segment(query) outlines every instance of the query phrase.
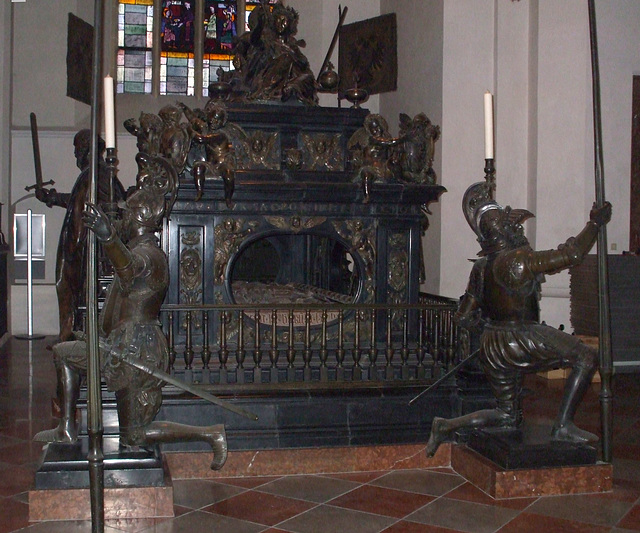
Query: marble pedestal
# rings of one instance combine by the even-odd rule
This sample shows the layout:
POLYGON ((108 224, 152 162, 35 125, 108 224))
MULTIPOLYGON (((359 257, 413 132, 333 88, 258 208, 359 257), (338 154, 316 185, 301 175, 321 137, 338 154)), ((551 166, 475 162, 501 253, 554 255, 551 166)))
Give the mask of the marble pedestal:
POLYGON ((469 448, 477 452, 499 466, 506 469, 541 468, 565 466, 575 466, 592 465, 597 462, 597 449, 590 445, 554 441, 550 441, 551 425, 526 423, 518 430, 500 428, 475 430, 469 435, 466 443, 469 448))
MULTIPOLYGON (((105 518, 144 518, 173 516, 173 489, 168 469, 158 449, 127 451, 118 450, 118 436, 106 436, 104 443, 105 518)), ((35 477, 35 489, 29 492, 29 521, 58 520, 84 520, 91 519, 88 465, 88 442, 85 436, 74 445, 51 444, 45 447, 43 458, 35 477)))
POLYGON ((526 468, 503 468, 465 445, 451 445, 451 467, 471 483, 495 499, 504 499, 558 495, 610 492, 613 488, 613 465, 606 463, 599 463, 584 465, 526 468))

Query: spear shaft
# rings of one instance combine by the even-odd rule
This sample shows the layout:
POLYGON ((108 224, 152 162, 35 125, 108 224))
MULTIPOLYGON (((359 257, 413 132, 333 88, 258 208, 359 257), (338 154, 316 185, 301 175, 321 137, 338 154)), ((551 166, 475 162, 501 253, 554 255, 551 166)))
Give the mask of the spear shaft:
MULTIPOLYGON (((97 244, 95 234, 91 230, 87 234, 86 262, 86 323, 87 345, 87 392, 89 451, 88 459, 91 511, 91 533, 103 533, 105 525, 104 496, 104 466, 101 382, 98 341, 97 308, 97 244)), ((99 149, 98 136, 100 99, 102 83, 102 63, 103 29, 104 25, 103 0, 94 0, 94 23, 91 96, 91 142, 90 183, 88 201, 93 204, 97 204, 98 164, 99 149)))
MULTIPOLYGON (((612 440, 613 434, 612 411, 612 398, 611 381, 613 370, 611 347, 611 335, 610 331, 611 323, 609 298, 608 275, 607 240, 606 225, 600 225, 597 242, 598 276, 599 330, 599 359, 601 379, 600 404, 601 410, 602 448, 602 458, 604 462, 612 462, 612 440)), ((599 67, 595 5, 595 0, 588 0, 591 55, 593 106, 595 183, 596 207, 602 207, 605 202, 604 173, 603 162, 601 112, 599 67)))

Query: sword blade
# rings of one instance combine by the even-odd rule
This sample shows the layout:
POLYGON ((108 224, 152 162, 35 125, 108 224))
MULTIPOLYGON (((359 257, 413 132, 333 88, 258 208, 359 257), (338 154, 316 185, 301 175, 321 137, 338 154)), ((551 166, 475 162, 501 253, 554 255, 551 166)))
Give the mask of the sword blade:
POLYGON ((37 121, 35 113, 31 112, 30 115, 30 120, 32 141, 34 158, 34 162, 36 182, 36 188, 40 190, 43 186, 42 172, 39 143, 37 121))
POLYGON ((421 392, 409 401, 409 406, 422 396, 437 387, 460 369, 478 356, 482 349, 477 349, 470 355, 459 363, 427 388, 421 392))
POLYGON ((197 396, 234 413, 254 421, 258 420, 258 416, 241 408, 223 400, 215 396, 186 383, 181 381, 162 371, 146 365, 138 359, 119 354, 118 358, 123 362, 159 379, 197 396))

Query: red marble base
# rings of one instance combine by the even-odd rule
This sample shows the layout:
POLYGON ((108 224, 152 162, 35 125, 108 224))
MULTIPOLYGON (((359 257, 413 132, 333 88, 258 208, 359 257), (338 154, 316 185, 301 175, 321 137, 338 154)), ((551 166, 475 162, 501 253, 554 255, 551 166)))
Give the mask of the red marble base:
MULTIPOLYGON (((119 519, 169 517, 174 517, 173 494, 173 488, 170 476, 165 475, 165 486, 159 487, 141 487, 105 488, 104 494, 105 508, 105 519, 119 519)), ((29 490, 29 522, 56 520, 91 520, 90 497, 89 489, 62 489, 58 490, 29 490)))
POLYGON ((426 458, 425 445, 405 445, 288 449, 282 449, 255 451, 229 451, 227 462, 220 471, 209 470, 210 454, 198 452, 170 452, 165 455, 172 477, 178 479, 286 475, 320 473, 338 473, 403 469, 446 467, 450 466, 450 444, 443 444, 433 458, 426 458))
POLYGON ((611 464, 600 463, 595 465, 530 469, 506 470, 463 445, 451 445, 451 467, 471 483, 495 499, 503 499, 587 493, 597 493, 613 491, 613 468, 611 464))

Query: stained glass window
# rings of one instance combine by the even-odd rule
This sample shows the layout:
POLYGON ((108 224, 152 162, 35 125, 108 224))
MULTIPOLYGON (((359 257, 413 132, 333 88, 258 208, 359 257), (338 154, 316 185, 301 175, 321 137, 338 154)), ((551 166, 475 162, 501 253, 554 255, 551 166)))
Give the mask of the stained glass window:
MULTIPOLYGON (((196 71, 201 69, 204 95, 210 82, 217 80, 217 70, 221 68, 226 71, 233 69, 233 50, 238 32, 236 0, 119 0, 118 31, 117 93, 151 94, 153 89, 152 71, 154 45, 160 56, 159 79, 155 80, 159 87, 160 95, 194 95, 196 71), (156 30, 159 34, 154 36, 154 3, 161 18, 156 30), (204 23, 204 30, 199 38, 195 25, 204 23), (196 66, 196 57, 202 57, 202 63, 196 66)), ((261 4, 260 0, 246 0, 245 30, 248 30, 248 18, 251 11, 261 4)), ((272 4, 277 0, 268 0, 272 4)))
POLYGON ((160 94, 185 95, 194 95, 194 89, 195 63, 194 50, 195 44, 194 40, 195 34, 195 2, 190 0, 163 0, 160 37, 161 41, 160 94))
POLYGON ((117 93, 129 93, 150 94, 152 89, 152 75, 151 71, 152 63, 153 29, 153 0, 120 0, 119 4, 118 23, 117 93))
MULTIPOLYGON (((203 88, 206 89, 211 82, 218 79, 217 72, 219 68, 225 71, 233 70, 233 50, 237 33, 237 22, 236 1, 205 0, 205 13, 204 17, 205 29, 203 68, 203 88)), ((250 13, 261 4, 260 0, 247 0, 244 24, 245 31, 249 31, 248 21, 250 13)), ((269 3, 275 3, 276 0, 269 0, 269 3)))

